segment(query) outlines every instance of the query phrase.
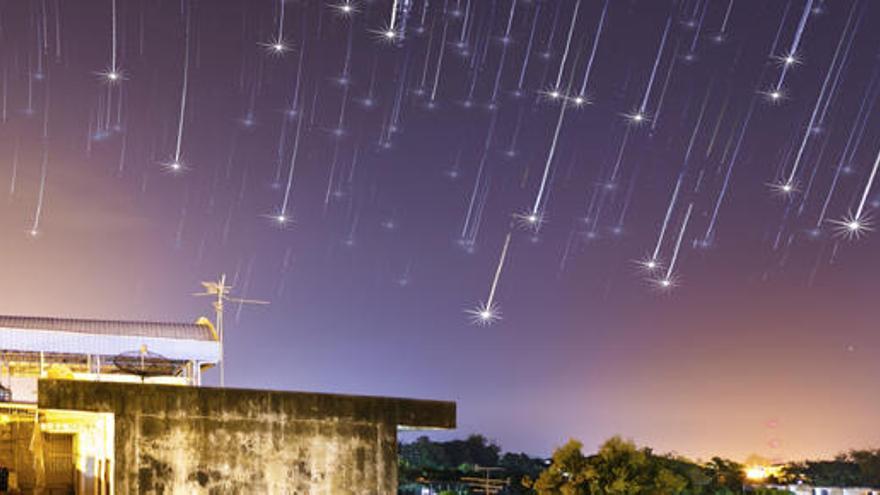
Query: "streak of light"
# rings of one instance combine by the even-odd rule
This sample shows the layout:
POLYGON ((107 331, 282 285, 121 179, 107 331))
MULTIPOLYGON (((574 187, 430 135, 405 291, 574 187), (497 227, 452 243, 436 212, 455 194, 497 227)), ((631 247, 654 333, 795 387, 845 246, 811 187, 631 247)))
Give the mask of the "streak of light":
POLYGON ((471 316, 472 323, 483 326, 491 325, 501 319, 501 312, 498 305, 495 301, 496 291, 505 262, 511 238, 511 234, 509 231, 505 239, 491 285, 488 297, 486 301, 481 303, 475 308, 467 311, 471 316))

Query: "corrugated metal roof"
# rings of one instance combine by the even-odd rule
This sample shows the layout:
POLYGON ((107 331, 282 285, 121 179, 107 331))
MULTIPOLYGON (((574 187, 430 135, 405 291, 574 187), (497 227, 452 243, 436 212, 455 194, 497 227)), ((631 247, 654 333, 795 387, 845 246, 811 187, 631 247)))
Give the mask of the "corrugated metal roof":
POLYGON ((6 316, 0 315, 0 329, 4 328, 20 330, 34 330, 67 332, 96 335, 145 337, 184 340, 209 341, 216 341, 214 333, 210 326, 196 323, 173 323, 138 321, 120 321, 39 317, 16 316, 6 316))

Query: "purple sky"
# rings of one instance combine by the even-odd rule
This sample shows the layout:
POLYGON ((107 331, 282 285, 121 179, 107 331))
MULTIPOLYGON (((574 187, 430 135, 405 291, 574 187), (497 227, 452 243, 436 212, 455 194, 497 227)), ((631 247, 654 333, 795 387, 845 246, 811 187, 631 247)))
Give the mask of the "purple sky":
MULTIPOLYGON (((558 76, 576 1, 517 0, 505 45, 511 0, 445 0, 400 2, 405 34, 395 44, 382 43, 373 32, 388 24, 392 1, 359 2, 353 18, 340 17, 330 2, 287 0, 282 32, 288 50, 281 57, 266 52, 279 28, 278 0, 117 0, 117 63, 126 80, 111 85, 98 74, 112 67, 112 0, 0 2, 0 73, 3 94, 0 128, 0 226, 0 312, 12 314, 189 320, 210 312, 209 302, 191 297, 203 281, 227 272, 241 296, 271 300, 270 307, 229 308, 227 382, 232 386, 449 399, 458 402, 460 428, 441 437, 481 432, 511 450, 545 454, 572 436, 591 449, 615 433, 664 450, 695 456, 797 458, 880 444, 875 425, 880 403, 876 292, 879 273, 876 232, 854 242, 834 236, 834 221, 857 211, 880 146, 877 109, 880 4, 814 1, 777 105, 758 93, 776 85, 784 66, 770 56, 789 52, 806 2, 747 0, 725 1, 610 0, 587 86, 592 105, 574 109, 605 2, 581 1, 561 79, 569 101, 540 209, 545 221, 537 233, 512 221, 535 203, 562 103, 544 96, 558 76), (660 261, 669 266, 688 205, 693 205, 674 268, 678 287, 656 291, 635 263, 653 252, 679 173, 683 181, 660 248, 660 261), (465 311, 486 300, 506 233, 512 238, 495 297, 504 318, 490 327, 472 326, 465 311), (180 142, 185 173, 168 172, 177 143, 187 21, 190 27, 187 103, 180 142), (286 214, 294 220, 281 230, 273 218, 283 203, 297 129, 302 124, 286 214), (787 178, 797 161, 796 193, 779 197, 767 185, 787 178), (644 101, 648 122, 637 127, 624 118, 644 101), (648 92, 661 38, 670 18, 669 33, 648 92), (350 35, 349 83, 341 85, 350 35), (825 220, 818 219, 833 184, 825 220), (471 252, 460 243, 465 224, 471 252), (699 121, 689 162, 686 149, 699 121), (523 73, 523 96, 514 95, 523 73), (296 116, 284 114, 298 100, 296 116)), ((862 220, 875 210, 878 191, 869 189, 862 220)))

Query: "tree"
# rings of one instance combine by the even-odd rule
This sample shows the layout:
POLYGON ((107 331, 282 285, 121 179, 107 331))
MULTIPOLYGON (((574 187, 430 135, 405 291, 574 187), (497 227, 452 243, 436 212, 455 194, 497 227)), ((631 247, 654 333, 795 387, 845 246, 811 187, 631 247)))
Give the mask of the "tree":
POLYGON ((876 488, 880 487, 880 449, 874 450, 852 450, 845 456, 849 461, 854 463, 858 466, 860 475, 861 486, 876 488))
POLYGON ((654 489, 656 494, 673 495, 678 495, 683 493, 687 488, 689 484, 687 479, 665 468, 661 468, 656 476, 654 489))
POLYGON ((449 462, 444 446, 440 443, 433 442, 426 436, 421 436, 413 442, 408 444, 401 444, 399 448, 400 465, 416 469, 442 469, 448 466, 449 462))
POLYGON ((588 495, 586 481, 584 477, 587 466, 587 459, 581 452, 582 444, 576 440, 571 440, 554 452, 550 466, 538 477, 533 486, 539 495, 588 495))
POLYGON ((504 475, 510 478, 510 485, 505 491, 506 494, 515 495, 522 495, 532 493, 530 480, 537 478, 545 468, 545 463, 543 459, 535 458, 529 456, 524 453, 505 453, 501 458, 498 466, 504 469, 504 475))
POLYGON ((652 484, 649 478, 650 465, 649 460, 650 452, 637 449, 634 443, 614 436, 603 444, 596 455, 590 458, 585 475, 591 493, 601 493, 611 495, 637 495, 646 492, 652 484))
POLYGON ((450 467, 469 466, 496 466, 499 460, 500 451, 500 447, 491 442, 482 435, 470 435, 464 440, 454 440, 442 443, 443 448, 447 456, 450 467))
POLYGON ((718 457, 713 457, 710 462, 705 465, 704 472, 710 479, 706 489, 708 493, 740 493, 745 480, 744 471, 744 467, 738 463, 718 457))
POLYGON ((581 453, 582 445, 573 439, 555 452, 551 464, 538 478, 532 486, 539 495, 732 495, 741 492, 743 479, 742 466, 734 462, 718 458, 703 466, 679 456, 655 454, 650 448, 639 448, 632 442, 615 436, 604 443, 595 455, 586 457, 581 453))

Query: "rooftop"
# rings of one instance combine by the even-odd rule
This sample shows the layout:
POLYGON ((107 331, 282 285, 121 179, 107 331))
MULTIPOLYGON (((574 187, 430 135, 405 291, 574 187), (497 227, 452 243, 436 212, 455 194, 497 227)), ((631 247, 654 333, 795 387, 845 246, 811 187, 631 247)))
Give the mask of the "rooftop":
POLYGON ((110 356, 147 351, 173 361, 196 361, 206 363, 216 363, 220 356, 220 345, 215 331, 209 320, 202 318, 194 323, 178 323, 81 319, 0 315, 0 352, 15 353, 110 356))
POLYGON ((127 336, 160 338, 186 340, 209 341, 217 340, 212 326, 205 319, 195 323, 180 323, 82 319, 0 315, 0 329, 35 330, 78 333, 96 335, 127 336))

